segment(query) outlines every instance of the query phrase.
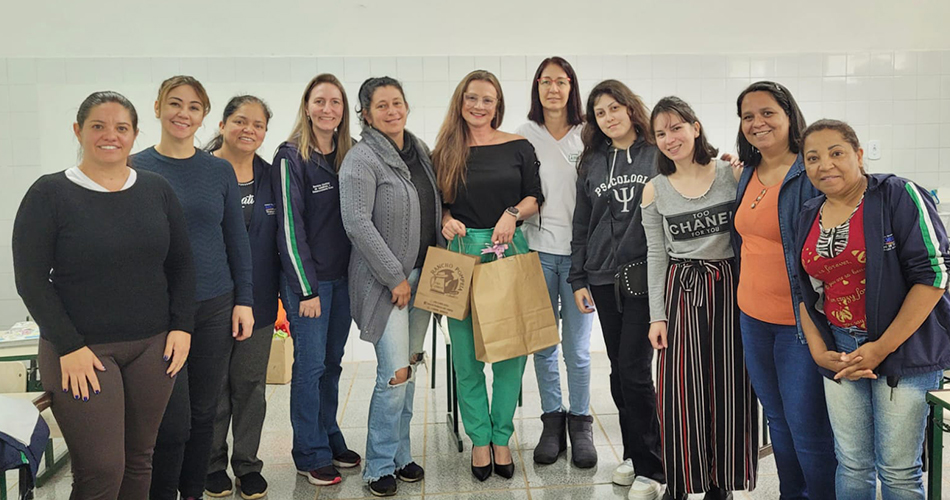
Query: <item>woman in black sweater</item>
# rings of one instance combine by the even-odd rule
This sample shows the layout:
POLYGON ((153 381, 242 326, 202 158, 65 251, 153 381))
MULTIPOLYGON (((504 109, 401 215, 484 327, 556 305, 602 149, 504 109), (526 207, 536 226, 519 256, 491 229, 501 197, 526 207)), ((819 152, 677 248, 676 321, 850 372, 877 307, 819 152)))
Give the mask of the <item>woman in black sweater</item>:
POLYGON ((12 242, 16 283, 19 294, 40 328, 39 364, 44 389, 53 394, 53 412, 69 447, 73 472, 72 499, 147 498, 153 448, 161 419, 177 374, 187 358, 194 321, 195 271, 182 209, 170 185, 158 175, 128 168, 128 155, 138 131, 136 110, 126 98, 114 92, 95 92, 79 108, 74 130, 84 152, 80 164, 63 172, 46 175, 37 180, 24 197, 15 220, 12 242))

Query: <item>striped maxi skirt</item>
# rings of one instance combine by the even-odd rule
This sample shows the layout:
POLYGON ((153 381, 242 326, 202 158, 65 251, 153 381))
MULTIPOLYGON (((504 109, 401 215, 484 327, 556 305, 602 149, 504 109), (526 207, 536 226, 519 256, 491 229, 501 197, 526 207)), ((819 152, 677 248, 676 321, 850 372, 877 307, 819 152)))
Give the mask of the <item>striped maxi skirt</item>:
POLYGON ((657 410, 661 429, 664 464, 668 485, 673 498, 680 498, 690 493, 702 493, 716 486, 727 491, 754 489, 758 466, 757 411, 756 399, 747 374, 739 329, 739 312, 736 300, 737 275, 734 268, 734 259, 709 261, 671 259, 665 288, 668 319, 667 348, 660 351, 658 358, 657 410))

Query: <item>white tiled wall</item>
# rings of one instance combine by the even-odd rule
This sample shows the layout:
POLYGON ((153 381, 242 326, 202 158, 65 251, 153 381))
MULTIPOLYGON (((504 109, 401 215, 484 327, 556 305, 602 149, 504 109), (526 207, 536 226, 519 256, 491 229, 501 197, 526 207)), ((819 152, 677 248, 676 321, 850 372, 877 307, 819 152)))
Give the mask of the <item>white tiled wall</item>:
MULTIPOLYGON (((454 86, 468 72, 476 68, 492 70, 502 82, 506 100, 506 117, 502 128, 511 131, 526 119, 531 78, 541 56, 409 56, 401 57, 109 58, 0 58, 0 326, 26 316, 13 282, 10 242, 13 218, 23 193, 39 175, 64 169, 76 163, 77 144, 70 128, 80 101, 93 90, 117 90, 131 99, 139 111, 141 132, 135 149, 142 149, 158 141, 160 130, 152 108, 159 82, 178 73, 192 74, 204 83, 212 98, 212 111, 198 135, 205 142, 214 134, 226 100, 236 93, 254 93, 269 102, 275 115, 261 153, 267 159, 289 132, 304 84, 318 72, 332 72, 344 81, 353 108, 360 83, 368 76, 392 75, 403 82, 411 110, 408 127, 432 146, 454 86)), ((892 51, 818 54, 773 54, 582 56, 564 55, 576 68, 583 97, 602 78, 621 79, 650 104, 667 95, 678 95, 693 104, 713 143, 723 150, 733 150, 738 126, 734 99, 747 84, 764 78, 779 81, 791 89, 809 122, 822 117, 844 119, 853 125, 862 141, 879 140, 883 158, 868 163, 871 172, 896 172, 929 188, 950 187, 950 51, 898 52, 892 51)), ((358 358, 373 356, 360 342, 348 351, 358 358)))

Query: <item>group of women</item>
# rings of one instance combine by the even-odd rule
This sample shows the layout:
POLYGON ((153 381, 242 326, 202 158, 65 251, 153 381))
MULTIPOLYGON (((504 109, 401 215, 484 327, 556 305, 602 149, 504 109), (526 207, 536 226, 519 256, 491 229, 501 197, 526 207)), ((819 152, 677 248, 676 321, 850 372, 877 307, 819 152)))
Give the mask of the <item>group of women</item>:
MULTIPOLYGON (((257 454, 263 422, 265 373, 278 295, 287 311, 295 349, 291 393, 292 455, 299 473, 318 486, 341 482, 339 468, 358 467, 364 458, 349 448, 336 420, 341 363, 351 319, 376 350, 377 374, 369 410, 364 477, 373 496, 390 496, 425 473, 413 459, 410 439, 414 386, 430 315, 412 304, 428 246, 442 246, 489 260, 484 248, 502 244, 507 256, 537 250, 562 335, 562 344, 533 354, 544 427, 532 457, 537 464, 553 464, 570 444, 573 466, 586 469, 598 464, 589 405, 591 313, 597 310, 611 366, 610 389, 619 412, 624 461, 613 471, 613 482, 631 486, 627 498, 731 498, 731 491, 755 488, 758 456, 756 396, 762 403, 772 439, 782 498, 872 499, 880 476, 884 498, 923 498, 921 455, 926 413, 925 392, 938 386, 950 359, 947 235, 925 190, 894 175, 864 173, 860 143, 847 123, 822 119, 808 127, 790 91, 774 81, 751 84, 738 98, 738 157, 718 156, 690 104, 675 97, 662 98, 652 111, 619 80, 602 81, 582 101, 570 63, 554 56, 541 62, 532 81, 529 121, 513 134, 500 131, 506 104, 500 83, 490 71, 472 71, 456 86, 433 150, 406 128, 410 105, 398 80, 372 77, 358 89, 359 143, 351 137, 347 94, 336 77, 324 73, 312 79, 302 94, 293 130, 269 164, 257 154, 272 114, 261 98, 244 95, 230 99, 208 152, 194 147, 194 134, 211 109, 207 93, 196 79, 180 75, 162 82, 154 109, 163 129, 160 143, 130 157, 139 122, 134 105, 115 92, 95 92, 80 105, 74 131, 83 151, 78 166, 39 178, 24 198, 15 221, 13 243, 17 288, 41 329, 40 373, 73 458, 73 498, 199 498, 231 495, 226 438, 230 426, 233 440, 230 463, 243 499, 261 498, 268 489, 257 454), (567 369, 568 405, 561 395, 559 348, 567 369), (659 350, 656 387, 652 375, 654 350, 659 350)), ((493 363, 490 397, 469 320, 449 320, 462 421, 472 443, 471 470, 475 478, 512 477, 516 469, 509 445, 526 357, 493 363)))

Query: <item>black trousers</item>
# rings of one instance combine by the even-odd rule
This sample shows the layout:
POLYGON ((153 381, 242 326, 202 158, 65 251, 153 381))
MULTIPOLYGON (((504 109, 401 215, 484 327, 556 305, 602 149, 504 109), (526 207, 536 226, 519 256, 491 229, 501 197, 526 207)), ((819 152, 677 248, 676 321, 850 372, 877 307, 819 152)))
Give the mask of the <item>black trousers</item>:
POLYGON ((195 330, 192 334, 190 353, 185 367, 179 372, 159 430, 154 453, 150 499, 155 500, 177 500, 179 491, 182 497, 202 497, 214 433, 214 422, 227 371, 233 343, 231 320, 233 305, 233 294, 227 294, 199 302, 196 313, 195 330))
POLYGON ((632 460, 637 474, 665 483, 665 478, 661 452, 661 438, 656 406, 656 394, 652 373, 654 351, 648 337, 650 324, 649 302, 647 298, 623 298, 623 312, 618 309, 613 285, 589 286, 596 306, 604 337, 608 356, 611 365, 610 384, 612 397, 618 409, 623 443, 623 458, 632 460))

